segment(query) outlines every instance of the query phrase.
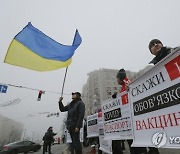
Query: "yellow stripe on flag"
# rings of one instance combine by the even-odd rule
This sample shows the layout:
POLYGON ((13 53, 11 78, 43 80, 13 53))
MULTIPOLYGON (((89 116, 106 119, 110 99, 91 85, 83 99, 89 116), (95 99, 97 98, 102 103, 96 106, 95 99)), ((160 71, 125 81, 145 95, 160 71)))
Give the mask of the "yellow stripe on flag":
POLYGON ((13 40, 10 45, 6 56, 4 62, 7 63, 18 66, 25 68, 31 69, 37 71, 48 71, 55 70, 61 68, 66 67, 70 65, 72 61, 72 58, 64 62, 60 61, 45 59, 36 54, 26 47, 17 41, 18 40, 13 39, 13 40))

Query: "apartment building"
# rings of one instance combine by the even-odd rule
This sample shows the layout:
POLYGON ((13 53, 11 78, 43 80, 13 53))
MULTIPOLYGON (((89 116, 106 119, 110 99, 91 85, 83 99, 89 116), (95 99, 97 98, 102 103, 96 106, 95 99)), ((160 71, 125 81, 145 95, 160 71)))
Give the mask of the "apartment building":
MULTIPOLYGON (((119 70, 113 69, 108 69, 102 68, 104 69, 95 70, 89 73, 88 76, 87 82, 83 87, 82 92, 82 96, 84 103, 85 101, 86 108, 86 112, 85 114, 86 116, 91 114, 96 113, 101 106, 101 102, 108 99, 109 98, 111 98, 112 94, 116 93, 114 92, 119 92, 121 88, 121 86, 117 84, 116 78, 116 74, 117 74, 119 70)), ((127 70, 126 73, 127 73, 127 77, 131 79, 136 73, 137 72, 132 72, 127 70)))

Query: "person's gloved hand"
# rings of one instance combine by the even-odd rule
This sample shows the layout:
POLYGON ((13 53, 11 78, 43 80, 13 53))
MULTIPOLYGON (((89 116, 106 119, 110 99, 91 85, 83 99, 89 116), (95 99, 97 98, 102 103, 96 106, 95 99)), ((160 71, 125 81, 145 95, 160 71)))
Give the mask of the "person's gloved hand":
POLYGON ((63 98, 64 97, 60 97, 59 100, 59 102, 62 102, 63 98))
POLYGON ((116 98, 117 96, 117 92, 115 92, 112 96, 112 98, 116 98))

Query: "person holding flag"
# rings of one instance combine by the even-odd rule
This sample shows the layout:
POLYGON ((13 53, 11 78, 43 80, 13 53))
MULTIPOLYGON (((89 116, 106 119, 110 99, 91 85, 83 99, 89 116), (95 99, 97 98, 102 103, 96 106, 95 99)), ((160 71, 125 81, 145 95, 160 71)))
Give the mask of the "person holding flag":
POLYGON ((81 129, 83 125, 83 121, 85 112, 85 106, 81 98, 81 94, 79 92, 75 92, 73 93, 72 94, 72 99, 71 103, 65 106, 64 106, 62 102, 63 98, 62 95, 59 99, 59 108, 61 112, 65 112, 68 111, 68 115, 66 125, 68 131, 69 131, 72 142, 71 150, 71 154, 74 154, 74 149, 76 153, 77 154, 82 154, 82 146, 80 142, 80 129, 81 129))

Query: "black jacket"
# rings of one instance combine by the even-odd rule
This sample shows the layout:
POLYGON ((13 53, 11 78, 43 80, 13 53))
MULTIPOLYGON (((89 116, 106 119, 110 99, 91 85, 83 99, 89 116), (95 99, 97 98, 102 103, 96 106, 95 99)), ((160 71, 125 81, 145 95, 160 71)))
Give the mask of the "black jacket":
POLYGON ((162 47, 157 56, 156 56, 148 63, 151 64, 151 63, 155 65, 157 63, 165 57, 170 53, 171 53, 172 48, 164 47, 162 47))
POLYGON ((67 124, 66 122, 67 128, 70 131, 76 128, 80 128, 78 129, 82 128, 83 119, 84 119, 85 110, 85 106, 81 99, 77 99, 79 100, 73 100, 69 105, 65 106, 61 103, 63 102, 59 102, 59 108, 61 112, 62 112, 68 111, 67 124))
POLYGON ((52 131, 48 130, 43 137, 44 142, 47 143, 53 143, 54 141, 54 136, 57 134, 52 131))

